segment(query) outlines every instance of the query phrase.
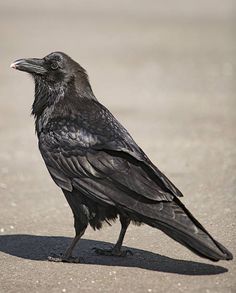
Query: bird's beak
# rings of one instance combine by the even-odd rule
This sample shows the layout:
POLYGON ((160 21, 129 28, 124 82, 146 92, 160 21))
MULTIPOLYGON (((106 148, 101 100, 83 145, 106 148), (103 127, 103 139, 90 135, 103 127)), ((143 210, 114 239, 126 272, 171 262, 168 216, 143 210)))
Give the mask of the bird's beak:
POLYGON ((41 75, 46 73, 48 71, 43 67, 44 63, 43 59, 35 58, 29 58, 25 59, 21 59, 17 60, 10 65, 10 67, 18 70, 23 71, 34 74, 39 74, 41 75))

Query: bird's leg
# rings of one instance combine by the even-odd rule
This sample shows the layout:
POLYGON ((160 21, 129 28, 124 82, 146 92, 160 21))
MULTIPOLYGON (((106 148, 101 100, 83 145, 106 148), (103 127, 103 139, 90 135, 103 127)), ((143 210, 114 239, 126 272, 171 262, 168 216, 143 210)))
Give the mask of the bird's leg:
POLYGON ((96 248, 94 249, 96 253, 100 255, 115 256, 125 256, 129 254, 133 255, 132 254, 132 252, 128 250, 122 251, 121 249, 125 234, 128 227, 130 223, 130 219, 125 216, 121 215, 120 214, 121 229, 118 240, 112 249, 102 249, 96 248))
POLYGON ((63 262, 78 263, 80 262, 80 259, 78 257, 74 257, 72 254, 73 251, 76 245, 84 233, 86 228, 84 230, 79 233, 81 234, 77 234, 70 245, 66 250, 63 256, 63 260, 62 260, 63 262))
POLYGON ((76 245, 80 239, 83 235, 87 227, 87 222, 85 221, 83 221, 74 214, 74 223, 76 234, 71 244, 70 245, 66 250, 64 254, 58 254, 60 255, 55 254, 51 254, 48 258, 49 261, 60 262, 77 263, 81 262, 80 261, 78 257, 74 257, 73 258, 72 253, 76 245))
POLYGON ((89 212, 86 206, 81 203, 81 198, 76 194, 74 194, 65 190, 62 190, 72 210, 74 218, 74 226, 76 234, 72 242, 65 252, 66 253, 58 255, 54 254, 50 255, 48 258, 49 261, 62 262, 77 263, 79 262, 79 258, 74 257, 73 258, 72 253, 76 245, 80 239, 83 235, 86 229, 88 224, 89 212))
POLYGON ((75 236, 73 240, 69 246, 66 250, 64 254, 59 254, 59 255, 52 253, 48 258, 49 261, 58 262, 78 263, 80 262, 80 259, 78 257, 74 257, 73 258, 72 253, 76 245, 84 233, 86 228, 85 229, 75 236))

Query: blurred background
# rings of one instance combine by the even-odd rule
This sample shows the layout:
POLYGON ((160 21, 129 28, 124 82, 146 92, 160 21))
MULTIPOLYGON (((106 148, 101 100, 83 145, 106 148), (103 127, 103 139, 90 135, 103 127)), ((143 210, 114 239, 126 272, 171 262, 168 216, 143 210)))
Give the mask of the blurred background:
MULTIPOLYGON (((51 247, 42 236, 73 236, 73 223, 71 213, 60 191, 51 180, 38 152, 33 119, 30 115, 34 88, 33 81, 27 74, 10 69, 10 64, 17 59, 25 57, 42 57, 53 51, 63 51, 81 64, 88 72, 93 90, 98 100, 110 109, 154 162, 185 194, 184 202, 214 236, 235 253, 236 169, 236 131, 235 68, 236 64, 235 15, 235 0, 219 1, 215 0, 147 1, 132 0, 120 1, 75 1, 49 1, 9 0, 0 2, 0 216, 0 253, 2 262, 0 279, 4 292, 14 292, 16 286, 22 292, 33 289, 38 292, 59 292, 64 289, 72 293, 78 288, 103 292, 127 290, 131 292, 170 292, 178 290, 189 292, 233 292, 235 268, 234 261, 224 266, 230 271, 223 275, 203 276, 187 281, 189 277, 179 272, 173 276, 165 265, 156 269, 143 270, 137 264, 127 269, 127 263, 117 269, 96 263, 92 266, 87 264, 72 272, 70 266, 56 266, 50 263, 33 261, 35 259, 44 260, 51 247), (13 235, 31 234, 27 242, 24 237, 13 235), (14 282, 8 277, 15 272, 14 282), (39 240, 35 241, 34 235, 40 235, 39 240), (65 281, 59 281, 64 275, 65 281)), ((144 226, 130 228, 125 243, 130 246, 179 259, 202 260, 155 230, 144 226)), ((114 242, 118 235, 107 226, 98 234, 89 229, 84 237, 103 241, 114 242)), ((143 257, 142 263, 151 263, 156 268, 155 260, 143 257)), ((86 257, 91 257, 92 251, 84 249, 86 257)), ((200 270, 196 262, 190 269, 200 270)), ((115 232, 119 232, 119 224, 115 224, 115 232)))

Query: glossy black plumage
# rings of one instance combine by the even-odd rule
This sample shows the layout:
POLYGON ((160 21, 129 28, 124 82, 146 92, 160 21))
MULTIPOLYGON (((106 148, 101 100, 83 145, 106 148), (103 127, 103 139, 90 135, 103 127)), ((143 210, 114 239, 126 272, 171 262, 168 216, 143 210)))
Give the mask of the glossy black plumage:
MULTIPOLYGON (((55 182, 63 191, 74 215, 77 240, 81 237, 89 223, 94 228, 101 228, 103 220, 107 222, 120 216, 123 229, 116 247, 119 253, 124 235, 130 221, 147 224, 160 229, 168 235, 201 256, 208 258, 215 261, 222 259, 232 259, 232 254, 220 244, 213 239, 209 234, 184 206, 179 199, 182 195, 169 179, 157 169, 124 128, 106 108, 98 102, 93 93, 85 70, 78 64, 65 54, 56 52, 49 55, 42 59, 30 59, 30 72, 35 80, 35 99, 32 112, 35 117, 36 129, 39 141, 39 148, 49 172, 55 182), (35 73, 32 68, 35 61, 35 73)), ((15 63, 16 69, 27 71, 25 58, 23 63, 20 59, 15 63)), ((74 243, 66 255, 70 258, 74 243)))

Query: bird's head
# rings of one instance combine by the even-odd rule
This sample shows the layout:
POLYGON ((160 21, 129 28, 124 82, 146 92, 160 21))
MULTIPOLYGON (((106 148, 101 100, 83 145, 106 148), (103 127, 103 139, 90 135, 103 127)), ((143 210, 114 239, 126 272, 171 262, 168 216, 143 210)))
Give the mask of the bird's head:
POLYGON ((60 101, 65 101, 67 105, 71 102, 72 106, 78 100, 77 97, 79 97, 96 100, 91 88, 86 71, 76 62, 63 52, 53 52, 41 59, 39 58, 29 58, 17 60, 11 64, 12 68, 29 73, 34 78, 35 84, 35 99, 32 108, 32 114, 36 117, 40 116, 46 108, 60 101))
POLYGON ((81 74, 87 75, 86 74, 85 70, 77 63, 67 55, 61 52, 53 52, 41 59, 39 58, 26 58, 17 60, 11 64, 11 67, 18 70, 26 72, 32 75, 34 79, 40 79, 46 83, 52 85, 58 83, 67 82, 81 74))

